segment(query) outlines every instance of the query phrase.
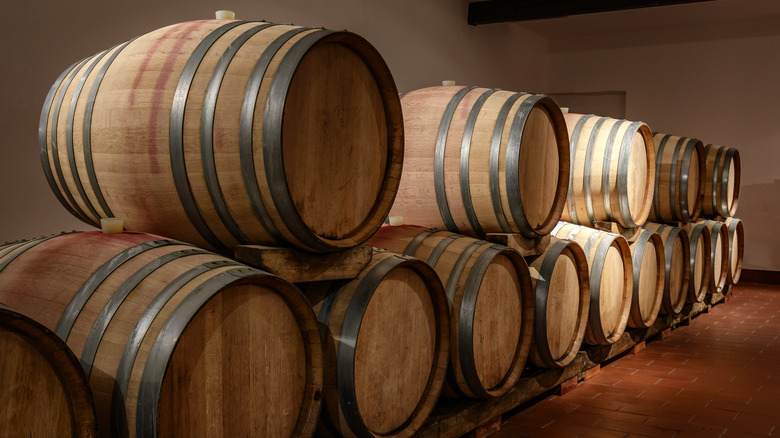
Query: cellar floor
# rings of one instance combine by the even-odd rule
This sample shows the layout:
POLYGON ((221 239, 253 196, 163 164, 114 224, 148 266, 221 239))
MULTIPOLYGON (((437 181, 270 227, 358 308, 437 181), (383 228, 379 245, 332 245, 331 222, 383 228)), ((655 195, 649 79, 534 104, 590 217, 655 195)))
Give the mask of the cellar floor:
POLYGON ((578 384, 575 389, 561 396, 550 396, 505 415, 502 428, 490 438, 545 437, 631 437, 731 437, 780 436, 780 285, 740 283, 736 286, 729 301, 713 307, 709 313, 699 315, 687 326, 678 327, 662 340, 648 343, 645 349, 634 355, 628 354, 602 366, 599 374, 578 384))

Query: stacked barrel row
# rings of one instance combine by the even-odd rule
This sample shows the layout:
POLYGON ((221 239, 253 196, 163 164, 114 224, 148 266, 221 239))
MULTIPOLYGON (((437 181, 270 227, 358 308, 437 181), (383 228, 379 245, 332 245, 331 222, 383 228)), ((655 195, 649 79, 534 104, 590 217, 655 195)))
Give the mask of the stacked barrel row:
MULTIPOLYGON (((297 248, 305 254, 338 251, 361 245, 381 227, 397 192, 403 158, 403 123, 397 90, 384 60, 368 42, 351 32, 222 19, 181 23, 157 30, 74 63, 57 78, 44 102, 39 129, 40 154, 46 178, 62 206, 87 224, 98 225, 103 218, 120 217, 129 233, 69 233, 0 245, 0 301, 22 316, 33 319, 57 342, 59 360, 35 358, 16 327, 2 331, 4 343, 28 352, 2 355, 3 369, 30 362, 76 364, 75 371, 48 373, 63 382, 61 394, 34 402, 20 396, 38 376, 4 372, 3 386, 15 401, 0 411, 1 428, 27 435, 41 406, 50 406, 57 436, 142 436, 175 435, 244 436, 379 435, 412 436, 427 419, 444 386, 450 354, 450 311, 442 282, 430 266, 415 258, 377 250, 356 279, 298 285, 231 259, 236 244, 257 244, 297 248), (73 401, 71 386, 84 398, 73 401)), ((509 386, 524 365, 526 350, 513 354, 509 386)))
MULTIPOLYGON (((22 341, 14 360, 56 364, 53 378, 66 383, 59 399, 55 423, 76 435, 151 436, 171 434, 241 436, 411 436, 424 424, 439 396, 480 398, 501 397, 514 387, 528 359, 542 367, 563 367, 573 360, 582 343, 611 344, 626 328, 651 326, 659 309, 675 313, 669 283, 688 283, 688 258, 680 269, 670 262, 690 248, 680 227, 639 232, 632 238, 591 228, 603 220, 638 228, 651 212, 652 192, 689 193, 675 184, 692 178, 679 176, 659 188, 659 161, 646 124, 589 116, 564 115, 550 97, 475 87, 445 86, 412 91, 400 98, 387 66, 371 44, 351 33, 250 21, 206 20, 169 26, 76 62, 58 77, 45 100, 38 132, 44 174, 63 207, 85 222, 96 226, 102 218, 121 217, 130 233, 72 233, 0 245, 0 300, 18 320, 30 318, 60 353, 41 362, 22 341), (367 242, 379 248, 356 279, 297 284, 232 260, 233 248, 240 243, 290 247, 313 253, 341 251, 367 242), (530 257, 487 240, 502 232, 537 241, 553 233, 550 244, 530 257), (381 227, 388 213, 423 227, 381 227), (95 399, 67 400, 71 385, 95 399), (559 222, 562 217, 591 227, 559 222), (587 166, 603 170, 591 177, 587 166)), ((737 186, 713 177, 713 211, 735 207, 737 196, 722 193, 737 186)), ((697 211, 659 203, 658 215, 697 211)), ((724 162, 729 153, 716 153, 720 174, 735 175, 724 162)), ((25 339, 17 325, 1 333, 25 339)), ((714 225, 700 236, 732 230, 714 225)), ((0 420, 19 417, 13 407, 0 420)), ((742 233, 737 219, 732 234, 742 233)))

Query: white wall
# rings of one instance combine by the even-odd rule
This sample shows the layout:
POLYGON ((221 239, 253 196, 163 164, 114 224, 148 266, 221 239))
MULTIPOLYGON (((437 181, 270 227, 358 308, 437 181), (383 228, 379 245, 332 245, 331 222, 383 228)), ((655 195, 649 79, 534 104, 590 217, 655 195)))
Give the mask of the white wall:
POLYGON ((141 34, 177 22, 214 17, 214 9, 230 9, 238 13, 236 18, 349 30, 363 36, 377 48, 386 61, 401 92, 440 83, 442 79, 452 79, 460 83, 527 91, 542 91, 546 86, 546 40, 513 24, 472 27, 466 23, 468 1, 464 0, 278 0, 268 1, 230 0, 217 3, 204 1, 173 2, 142 0, 127 2, 87 0, 45 0, 30 2, 10 2, 4 5, 5 20, 0 30, 0 57, 3 61, 3 79, 0 83, 0 233, 0 243, 67 230, 90 228, 67 213, 56 200, 44 178, 38 154, 37 131, 41 108, 46 94, 57 76, 71 63, 141 34))
POLYGON ((744 268, 780 271, 780 144, 780 63, 775 59, 780 51, 780 36, 761 37, 608 49, 549 53, 549 92, 586 92, 608 90, 626 90, 626 119, 646 121, 653 131, 700 138, 703 142, 739 148, 742 162, 741 194, 736 216, 744 220, 746 239, 744 268))

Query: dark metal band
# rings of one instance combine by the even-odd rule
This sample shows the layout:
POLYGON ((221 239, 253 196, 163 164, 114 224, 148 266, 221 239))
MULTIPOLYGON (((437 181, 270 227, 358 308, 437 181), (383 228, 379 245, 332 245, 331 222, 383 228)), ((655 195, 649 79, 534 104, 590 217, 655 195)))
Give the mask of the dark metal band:
POLYGON ((404 255, 413 256, 418 248, 426 238, 438 231, 439 230, 431 228, 421 232, 411 240, 403 252, 404 255))
POLYGON ((126 279, 115 291, 98 316, 88 336, 81 354, 80 362, 88 379, 90 377, 92 366, 103 336, 114 315, 127 297, 138 285, 143 280, 159 268, 172 261, 188 256, 210 253, 204 250, 191 248, 165 254, 142 267, 126 279))
POLYGON ((4 269, 19 256, 31 248, 37 245, 53 238, 61 236, 63 234, 58 234, 32 240, 28 242, 24 242, 19 246, 14 246, 12 250, 7 253, 1 256, 4 257, 11 252, 14 252, 0 263, 0 272, 4 269))
POLYGON ((640 300, 639 293, 639 286, 642 262, 644 258, 644 252, 648 241, 654 233, 652 230, 644 230, 643 229, 635 243, 634 251, 632 255, 632 304, 630 314, 635 321, 643 321, 639 304, 640 300))
POLYGON ((449 304, 450 312, 452 311, 452 307, 455 297, 459 280, 466 265, 475 251, 480 247, 486 244, 490 244, 489 242, 481 241, 475 241, 470 244, 460 255, 455 263, 445 286, 445 294, 449 304))
POLYGON ((591 332, 597 342, 601 344, 608 344, 608 336, 604 334, 604 331, 601 319, 600 306, 600 286, 607 254, 608 251, 616 237, 607 234, 600 240, 592 261, 590 280, 590 290, 589 323, 591 332))
POLYGON ((662 137, 662 138, 658 146, 656 158, 656 174, 654 192, 653 208, 654 210, 656 219, 660 220, 662 216, 660 198, 661 198, 659 189, 660 185, 662 160, 665 147, 671 135, 667 134, 662 137))
POLYGON ((111 428, 112 436, 127 436, 128 430, 125 406, 129 383, 134 363, 143 340, 148 330, 162 309, 181 288, 200 275, 208 271, 227 266, 241 266, 238 262, 231 260, 217 260, 219 261, 208 262, 193 268, 182 274, 165 286, 148 306, 137 322, 125 346, 115 374, 115 383, 111 401, 111 428))
POLYGON ((315 236, 299 215, 290 194, 285 174, 282 145, 282 125, 286 99, 293 76, 301 61, 313 45, 334 32, 326 30, 316 30, 297 41, 284 56, 279 65, 271 82, 270 89, 263 116, 263 146, 262 150, 266 177, 273 202, 287 229, 301 242, 313 250, 326 251, 333 249, 315 236))
POLYGON ((569 214, 572 222, 579 223, 574 195, 573 184, 574 167, 577 148, 583 127, 587 120, 595 116, 591 114, 581 117, 575 125, 570 140, 570 175, 567 199, 569 214))
POLYGON ((550 367, 557 367, 557 359, 552 357, 552 353, 549 348, 549 342, 547 334, 547 317, 546 319, 548 296, 550 283, 553 271, 562 251, 567 247, 570 241, 560 240, 551 245, 540 267, 540 276, 535 287, 534 302, 534 334, 535 344, 542 363, 550 367))
POLYGON ((240 117, 239 140, 239 150, 242 174, 247 195, 256 217, 275 242, 282 243, 287 241, 271 218, 266 207, 259 189, 254 161, 254 125, 255 109, 260 88, 267 70, 273 58, 280 48, 294 36, 308 29, 305 28, 295 28, 281 35, 268 45, 256 63, 250 76, 245 92, 240 117))
POLYGON ((541 236, 529 224, 524 212, 522 198, 520 194, 519 167, 520 151, 524 129, 529 115, 535 104, 545 96, 541 95, 531 95, 521 103, 515 115, 512 123, 508 140, 506 155, 506 188, 509 207, 515 225, 520 232, 527 237, 533 238, 541 236))
POLYGON ((607 117, 600 117, 595 123, 591 130, 586 149, 584 162, 583 181, 583 190, 586 212, 591 225, 597 221, 594 213, 591 191, 591 180, 590 171, 592 164, 594 151, 597 138, 601 127, 609 118, 607 117))
POLYGON ((464 236, 456 234, 451 234, 440 241, 433 250, 429 256, 426 262, 428 264, 434 268, 438 260, 448 246, 456 240, 464 236))
MULTIPOLYGON (((81 209, 70 191, 65 181, 59 157, 58 138, 58 131, 60 112, 62 108, 65 94, 78 73, 88 61, 95 56, 82 60, 73 71, 73 75, 67 77, 62 85, 62 91, 57 98, 54 104, 51 127, 51 140, 50 145, 52 156, 52 165, 61 188, 57 188, 55 183, 54 191, 65 195, 68 201, 64 206, 69 211, 83 222, 91 224, 91 221, 81 209)), ((45 158, 48 164, 48 153, 45 158)))
POLYGON ((682 194, 681 188, 678 188, 677 183, 677 173, 678 163, 680 160, 680 154, 686 139, 685 137, 679 137, 674 149, 671 164, 670 178, 669 197, 670 218, 673 220, 676 219, 680 219, 680 215, 677 207, 679 202, 681 202, 682 194))
POLYGON ((601 235, 606 233, 603 232, 599 230, 596 230, 591 233, 583 247, 583 250, 586 256, 586 257, 590 258, 589 255, 592 248, 597 238, 601 235))
MULTIPOLYGON (((458 323, 458 342, 459 360, 464 380, 470 391, 476 396, 487 398, 491 396, 479 379, 474 358, 474 349, 473 332, 476 304, 479 295, 479 291, 486 272, 494 257, 507 248, 499 245, 492 245, 479 255, 469 273, 463 292, 458 323)), ((456 279, 451 277, 450 282, 456 279)), ((482 244, 489 244, 487 241, 482 244)))
POLYGON ((622 224, 626 227, 636 227, 639 225, 634 222, 631 214, 628 196, 628 181, 629 165, 633 143, 633 138, 641 126, 643 122, 632 122, 627 128, 623 138, 618 160, 617 180, 618 198, 620 214, 622 220, 622 224))
POLYGON ((214 43, 231 29, 246 22, 240 21, 235 21, 221 26, 213 31, 200 42, 187 61, 179 79, 172 102, 170 118, 169 144, 171 163, 171 168, 180 202, 192 224, 201 236, 214 248, 222 252, 227 252, 228 248, 214 233, 206 223, 199 210, 190 186, 187 173, 183 141, 183 129, 186 105, 192 83, 199 66, 214 43))
POLYGON ((94 218, 94 221, 85 214, 84 215, 92 225, 99 226, 99 220, 100 216, 87 196, 81 181, 76 164, 74 150, 74 143, 73 139, 74 129, 74 123, 76 107, 80 99, 80 96, 87 79, 96 66, 113 48, 99 54, 94 57, 94 61, 86 68, 78 82, 72 96, 67 116, 66 133, 66 144, 68 161, 74 184, 82 201, 94 218))
MULTIPOLYGON (((715 155, 712 179, 711 190, 711 204, 715 213, 718 214, 723 215, 721 199, 718 199, 717 194, 718 188, 718 180, 723 174, 719 172, 720 162, 724 148, 718 148, 715 155)), ((711 145, 708 144, 705 148, 705 158, 711 145)), ((723 192, 721 196, 722 199, 723 192)))
POLYGON ((139 387, 138 400, 138 409, 136 415, 136 432, 138 436, 156 437, 159 399, 163 378, 174 349, 180 337, 187 325, 204 304, 220 291, 234 283, 265 273, 257 269, 245 267, 233 269, 216 275, 193 290, 176 308, 171 314, 163 326, 152 347, 146 362, 139 387))
POLYGON ((7 243, 0 247, 0 261, 7 255, 28 243, 27 241, 18 241, 14 242, 7 243))
POLYGON ((723 177, 721 179, 721 197, 720 202, 721 214, 724 218, 731 216, 730 207, 728 200, 729 191, 728 187, 729 181, 729 175, 732 161, 737 149, 735 148, 728 148, 725 154, 723 171, 722 172, 723 177))
POLYGON ((91 141, 91 135, 92 117, 97 96, 102 81, 105 76, 107 71, 113 62, 117 57, 134 39, 132 39, 117 48, 106 61, 97 74, 87 99, 84 116, 83 127, 83 145, 85 165, 87 175, 94 194, 106 217, 112 217, 114 216, 106 201, 99 184, 97 180, 92 154, 91 141))
POLYGON ((471 86, 462 88, 453 96, 445 109, 440 122, 436 140, 434 156, 434 186, 438 208, 442 219, 446 228, 451 231, 458 233, 460 232, 452 217, 447 198, 444 166, 445 162, 446 144, 452 119, 457 108, 464 96, 476 87, 471 86))
POLYGON ((104 264, 88 278, 74 295, 59 321, 55 333, 66 342, 74 323, 86 303, 95 291, 107 277, 123 264, 137 255, 154 248, 171 245, 189 245, 184 243, 172 240, 158 240, 154 241, 147 241, 129 248, 116 255, 104 264))
POLYGON ((465 212, 473 231, 479 236, 484 236, 485 234, 474 209, 469 178, 469 163, 471 144, 474 129, 478 115, 487 98, 497 91, 497 89, 491 89, 482 93, 471 109, 465 125, 462 141, 460 155, 460 165, 459 170, 461 193, 465 212))
POLYGON ((690 253, 689 268, 691 273, 689 285, 689 296, 694 297, 694 298, 698 295, 698 291, 694 289, 695 281, 694 275, 695 271, 695 265, 698 242, 701 237, 702 229, 707 227, 700 224, 694 226, 689 238, 689 249, 690 253))
POLYGON ((215 67, 204 97, 200 128, 200 138, 201 154, 206 186, 215 209, 223 224, 231 235, 239 242, 243 244, 253 243, 241 230, 232 217, 228 209, 219 183, 214 156, 213 132, 216 107, 219 94, 225 74, 234 57, 239 50, 249 39, 260 31, 273 25, 272 24, 265 23, 254 27, 244 32, 231 43, 220 58, 215 67))
POLYGON ((337 386, 340 406, 347 426, 354 435, 368 437, 373 436, 361 417, 357 404, 355 388, 355 350, 358 336, 363 317, 373 294, 385 276, 398 266, 409 259, 405 256, 394 255, 379 262, 369 271, 356 287, 355 292, 345 314, 337 350, 337 386))
MULTIPOLYGON (((47 136, 48 121, 52 108, 52 104, 57 91, 67 75, 82 61, 80 61, 73 64, 60 74, 50 89, 45 99, 40 117, 38 130, 39 154, 45 177, 52 191, 60 203, 72 214, 78 217, 74 211, 67 202, 56 184, 49 160, 48 155, 48 141, 47 136)), ((52 137, 56 136, 56 132, 52 130, 52 137)))
POLYGON ((628 121, 625 120, 617 120, 613 125, 607 139, 603 163, 602 164, 602 180, 601 184, 602 188, 602 195, 605 213, 609 221, 614 221, 615 217, 612 211, 609 181, 610 177, 611 156, 614 149, 615 141, 619 128, 628 121))
POLYGON ((501 143, 505 122, 512 107, 523 94, 517 93, 508 98, 500 110, 495 123, 491 143, 489 162, 489 189, 493 208, 496 219, 502 231, 506 233, 512 233, 513 229, 509 226, 504 213, 501 200, 499 170, 501 143))
POLYGON ((690 164, 692 155, 695 149, 696 139, 689 139, 683 155, 680 179, 680 192, 681 220, 688 223, 691 219, 690 211, 688 203, 688 184, 690 164))

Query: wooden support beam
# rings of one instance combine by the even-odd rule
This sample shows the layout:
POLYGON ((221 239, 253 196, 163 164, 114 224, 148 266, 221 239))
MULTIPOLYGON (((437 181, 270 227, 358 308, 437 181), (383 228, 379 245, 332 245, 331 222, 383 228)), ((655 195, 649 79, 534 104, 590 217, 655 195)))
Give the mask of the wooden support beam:
POLYGON ((507 246, 516 250, 524 257, 537 256, 542 254, 546 248, 550 245, 551 241, 550 235, 546 235, 540 238, 534 239, 526 238, 520 234, 502 233, 487 233, 486 240, 490 242, 507 246))
POLYGON ((469 3, 467 22, 472 25, 478 25, 505 22, 511 22, 564 17, 574 15, 607 12, 641 8, 673 5, 706 1, 712 0, 595 0, 590 1, 574 0, 553 0, 549 1, 531 0, 490 0, 469 3))
POLYGON ((502 416, 497 416, 488 422, 480 426, 469 435, 469 438, 485 438, 498 432, 501 430, 502 420, 502 416))
POLYGON ((367 245, 362 245, 352 248, 336 252, 319 254, 302 252, 296 249, 271 247, 256 245, 240 245, 235 248, 235 256, 236 260, 272 273, 292 283, 318 281, 349 279, 355 279, 372 258, 372 248, 367 245))

